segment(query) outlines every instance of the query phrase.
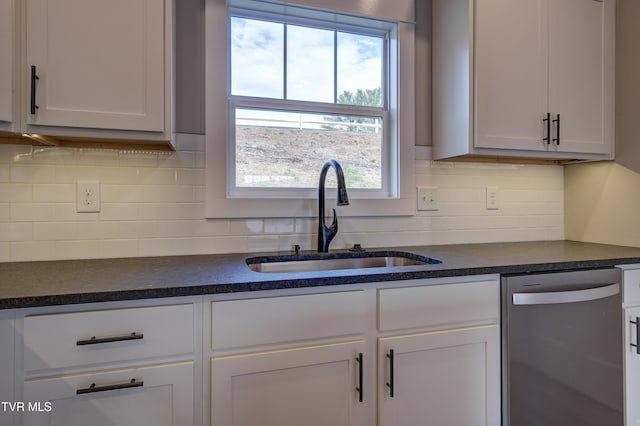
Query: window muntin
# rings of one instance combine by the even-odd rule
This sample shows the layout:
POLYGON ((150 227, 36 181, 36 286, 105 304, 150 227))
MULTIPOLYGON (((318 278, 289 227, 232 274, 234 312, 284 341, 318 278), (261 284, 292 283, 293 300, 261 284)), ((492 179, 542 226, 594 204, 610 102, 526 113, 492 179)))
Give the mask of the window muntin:
POLYGON ((283 16, 254 16, 244 10, 239 13, 235 9, 230 12, 230 81, 228 109, 233 131, 229 132, 228 176, 227 195, 234 197, 286 196, 287 189, 312 189, 317 187, 317 172, 328 158, 336 158, 347 170, 346 177, 348 188, 364 191, 374 198, 392 196, 389 191, 391 151, 389 124, 387 71, 388 61, 387 43, 391 23, 381 30, 381 20, 369 27, 324 24, 293 18, 288 23, 283 16), (273 147, 288 147, 278 152, 268 148, 268 138, 281 137, 298 143, 288 145, 282 140, 272 143, 273 147), (298 135, 293 137, 290 121, 297 121, 298 135), (300 161, 314 156, 316 161, 300 161), (264 164, 269 164, 269 172, 265 172, 264 164), (285 192, 274 192, 278 187, 285 192))

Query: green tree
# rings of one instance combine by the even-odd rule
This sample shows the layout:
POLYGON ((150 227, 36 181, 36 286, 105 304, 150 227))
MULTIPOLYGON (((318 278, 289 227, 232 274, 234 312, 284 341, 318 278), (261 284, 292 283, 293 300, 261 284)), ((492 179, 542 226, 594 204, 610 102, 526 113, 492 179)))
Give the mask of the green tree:
MULTIPOLYGON (((323 128, 329 130, 337 130, 368 133, 374 133, 378 129, 374 126, 363 126, 357 124, 362 124, 375 125, 379 119, 359 116, 349 116, 341 115, 339 116, 323 116, 324 120, 332 123, 322 125, 323 128)), ((344 105, 371 106, 376 107, 381 107, 382 103, 381 88, 374 89, 357 89, 356 93, 349 91, 345 91, 338 96, 337 103, 344 105)))

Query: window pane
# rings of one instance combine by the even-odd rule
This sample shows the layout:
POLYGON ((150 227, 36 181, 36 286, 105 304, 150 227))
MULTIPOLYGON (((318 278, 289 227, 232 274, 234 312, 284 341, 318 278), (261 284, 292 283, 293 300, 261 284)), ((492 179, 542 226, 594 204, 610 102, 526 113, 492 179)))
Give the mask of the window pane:
POLYGON ((241 96, 267 97, 283 99, 284 77, 284 24, 245 18, 231 17, 231 94, 241 96))
POLYGON ((334 103, 334 31, 311 28, 292 25, 287 25, 287 99, 320 102, 334 103))
POLYGON ((382 189, 382 118, 341 115, 327 115, 270 110, 236 108, 236 187, 268 188, 273 187, 300 188, 317 188, 320 170, 324 163, 330 159, 336 159, 342 166, 348 188, 382 189))
POLYGON ((337 82, 338 96, 337 103, 342 104, 382 107, 384 102, 381 96, 382 83, 383 39, 379 37, 337 32, 337 82))

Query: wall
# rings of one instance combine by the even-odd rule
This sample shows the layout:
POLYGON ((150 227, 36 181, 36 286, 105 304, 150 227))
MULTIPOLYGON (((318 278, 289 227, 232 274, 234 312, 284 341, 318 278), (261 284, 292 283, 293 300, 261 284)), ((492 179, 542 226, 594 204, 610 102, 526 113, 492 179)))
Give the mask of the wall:
MULTIPOLYGON (((300 244, 304 250, 315 247, 316 221, 307 219, 210 220, 204 219, 204 73, 203 0, 178 0, 176 4, 176 110, 177 152, 169 154, 30 147, 14 145, 0 145, 0 262, 38 260, 169 255, 289 250, 292 244, 300 244), (101 184, 102 208, 101 213, 75 213, 75 194, 77 180, 99 180, 101 184)), ((343 248, 354 243, 369 247, 503 241, 554 240, 564 238, 563 168, 559 166, 501 165, 462 163, 433 163, 427 160, 417 160, 415 170, 416 186, 438 186, 439 210, 435 212, 418 212, 412 217, 342 218, 338 235, 331 248, 343 248), (499 186, 500 209, 492 212, 485 209, 485 186, 499 186)), ((425 77, 418 81, 416 117, 430 117, 429 91, 429 1, 417 3, 416 75, 425 77)), ((429 119, 419 119, 416 124, 417 145, 430 145, 429 119)))
POLYGON ((568 166, 565 171, 565 190, 566 218, 565 222, 566 238, 572 240, 601 243, 634 246, 640 246, 640 229, 637 225, 639 220, 640 204, 640 197, 637 196, 640 185, 640 174, 612 162, 602 162, 598 163, 568 166))
MULTIPOLYGON (((31 147, 15 145, 0 145, 0 262, 14 261, 169 255, 286 250, 297 242, 304 250, 315 247, 316 222, 310 219, 204 220, 204 145, 202 136, 182 134, 177 139, 178 151, 170 154, 31 147), (76 180, 99 180, 101 184, 102 208, 101 213, 75 213, 76 180)), ((365 218, 341 218, 339 234, 332 244, 332 248, 343 248, 354 243, 369 247, 477 242, 563 239, 563 168, 559 166, 501 165, 462 163, 434 163, 420 159, 416 164, 416 185, 438 186, 439 210, 435 212, 418 212, 411 217, 365 218), (485 189, 487 185, 500 187, 500 210, 492 211, 485 210, 485 189)))

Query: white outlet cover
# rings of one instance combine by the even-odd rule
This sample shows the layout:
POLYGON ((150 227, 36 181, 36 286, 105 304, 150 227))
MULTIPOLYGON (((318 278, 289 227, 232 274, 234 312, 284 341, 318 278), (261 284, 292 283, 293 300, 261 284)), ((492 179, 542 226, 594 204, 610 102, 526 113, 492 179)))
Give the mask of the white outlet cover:
POLYGON ((76 211, 80 213, 100 212, 101 205, 100 190, 100 181, 78 181, 77 183, 76 204, 77 202, 76 211))

